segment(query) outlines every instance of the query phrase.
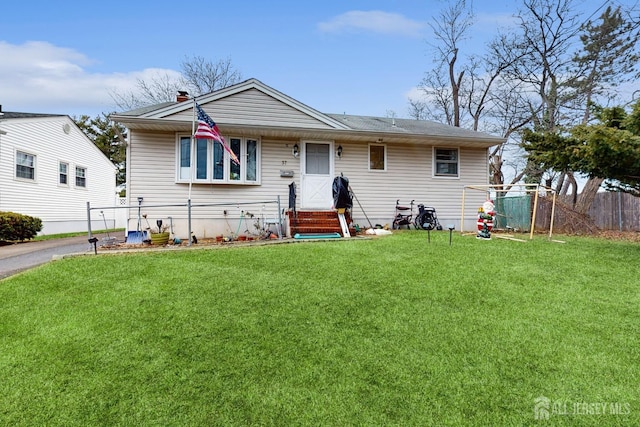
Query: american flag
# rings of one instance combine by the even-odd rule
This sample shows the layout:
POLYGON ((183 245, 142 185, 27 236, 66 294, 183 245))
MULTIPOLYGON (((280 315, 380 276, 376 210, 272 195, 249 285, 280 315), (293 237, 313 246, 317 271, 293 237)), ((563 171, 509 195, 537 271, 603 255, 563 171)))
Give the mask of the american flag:
POLYGON ((210 139, 219 140, 220 136, 214 132, 212 128, 204 121, 198 121, 198 126, 196 131, 194 135, 197 139, 210 139))
POLYGON ((240 161, 233 151, 228 145, 220 133, 216 124, 210 116, 206 114, 206 113, 198 103, 195 104, 198 122, 198 127, 194 135, 196 138, 209 139, 213 139, 219 142, 229 154, 230 157, 233 162, 239 165, 240 161))

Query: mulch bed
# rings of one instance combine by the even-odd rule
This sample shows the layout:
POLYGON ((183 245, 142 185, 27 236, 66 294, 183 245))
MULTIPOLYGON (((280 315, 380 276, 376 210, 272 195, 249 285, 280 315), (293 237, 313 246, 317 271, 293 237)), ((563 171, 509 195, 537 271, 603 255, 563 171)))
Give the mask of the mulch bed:
POLYGON ((162 249, 188 247, 192 248, 218 246, 243 245, 261 243, 272 241, 278 241, 278 239, 260 239, 256 238, 249 240, 233 240, 227 239, 219 240, 215 238, 200 238, 189 247, 188 241, 181 241, 178 245, 170 241, 167 245, 154 245, 149 243, 129 244, 125 242, 117 241, 112 244, 103 244, 98 246, 99 251, 103 250, 106 251, 115 250, 119 251, 128 250, 160 250, 162 249))

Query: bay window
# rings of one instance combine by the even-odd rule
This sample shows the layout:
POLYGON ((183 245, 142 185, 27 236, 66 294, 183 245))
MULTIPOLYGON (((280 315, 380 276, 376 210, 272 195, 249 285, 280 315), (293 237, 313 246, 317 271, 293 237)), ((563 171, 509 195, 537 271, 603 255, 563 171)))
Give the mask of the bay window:
MULTIPOLYGON (((195 149, 193 183, 223 183, 246 184, 259 184, 259 161, 260 145, 258 139, 235 137, 230 137, 226 139, 229 147, 236 155, 240 161, 239 165, 232 161, 229 154, 219 141, 204 139, 196 139, 194 143, 195 149)), ((179 138, 177 150, 177 182, 188 182, 191 178, 191 139, 188 135, 179 138)))
POLYGON ((188 138, 180 138, 179 145, 179 156, 178 163, 179 167, 178 174, 178 180, 181 181, 190 179, 190 149, 191 139, 187 137, 188 138))
POLYGON ((207 166, 208 160, 207 151, 208 145, 207 140, 203 139, 197 139, 196 142, 196 171, 195 176, 196 180, 206 180, 208 175, 207 170, 207 166))
MULTIPOLYGON (((230 162, 230 179, 233 181, 239 181, 241 177, 240 165, 235 162, 230 162)), ((241 140, 238 138, 231 138, 229 142, 229 146, 234 153, 240 153, 241 140)), ((238 154, 235 155, 238 156, 238 154)), ((238 157, 241 158, 243 157, 238 157)))

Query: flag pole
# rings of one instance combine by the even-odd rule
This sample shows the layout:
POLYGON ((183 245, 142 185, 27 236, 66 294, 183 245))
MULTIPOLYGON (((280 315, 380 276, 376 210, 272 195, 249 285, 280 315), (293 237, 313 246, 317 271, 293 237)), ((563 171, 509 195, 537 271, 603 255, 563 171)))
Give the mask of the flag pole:
POLYGON ((195 120, 196 114, 195 110, 196 102, 194 96, 192 111, 193 109, 192 130, 190 140, 190 163, 189 174, 188 209, 188 246, 192 246, 192 241, 191 206, 191 194, 193 177, 194 163, 195 153, 194 155, 195 137, 195 120))
POLYGON ((195 131, 196 109, 196 101, 194 96, 193 101, 193 106, 192 111, 193 109, 192 129, 190 141, 190 163, 189 182, 189 186, 188 199, 191 200, 191 195, 193 176, 194 171, 195 143, 195 131))

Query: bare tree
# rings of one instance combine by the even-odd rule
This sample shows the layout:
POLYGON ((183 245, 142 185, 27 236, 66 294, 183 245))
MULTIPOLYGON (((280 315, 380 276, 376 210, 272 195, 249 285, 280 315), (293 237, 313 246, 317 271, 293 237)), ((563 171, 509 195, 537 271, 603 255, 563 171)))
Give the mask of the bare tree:
POLYGON ((172 75, 167 72, 160 72, 146 79, 140 78, 136 79, 136 89, 124 92, 111 91, 110 95, 118 108, 122 110, 130 110, 150 105, 158 104, 175 100, 176 92, 184 89, 185 85, 183 80, 180 76, 172 75))
MULTIPOLYGON (((520 93, 517 105, 518 120, 527 119, 520 127, 528 126, 542 132, 556 132, 570 124, 570 119, 561 108, 564 100, 568 98, 569 89, 568 82, 572 78, 569 72, 572 59, 571 53, 579 26, 579 17, 572 5, 572 0, 524 0, 522 9, 517 16, 518 22, 514 31, 510 34, 502 37, 501 43, 494 43, 492 48, 496 57, 506 56, 513 58, 504 69, 502 75, 504 80, 519 88, 520 93)), ((526 182, 543 182, 548 185, 559 176, 555 171, 548 171, 533 162, 528 161, 522 176, 526 182)))
POLYGON ((219 89, 230 86, 239 82, 242 78, 241 73, 235 69, 231 62, 230 58, 213 63, 200 56, 191 58, 187 58, 181 63, 182 73, 183 77, 187 84, 187 89, 194 95, 199 95, 212 92, 219 89))
MULTIPOLYGON (((607 98, 617 83, 632 75, 637 58, 633 51, 638 37, 633 25, 626 22, 619 10, 608 8, 600 17, 601 24, 596 25, 591 21, 581 24, 579 15, 571 0, 524 0, 524 10, 519 17, 519 31, 516 40, 520 40, 521 50, 527 54, 508 71, 508 77, 521 82, 531 88, 531 97, 538 105, 532 104, 537 113, 532 116, 533 131, 543 134, 561 134, 575 125, 588 122, 590 109, 596 96, 607 98), (582 48, 579 54, 572 53, 581 40, 582 48)), ((588 180, 581 193, 577 196, 577 184, 573 171, 544 169, 530 161, 528 174, 531 182, 544 182, 547 186, 556 183, 556 190, 562 193, 572 192, 574 199, 574 209, 580 213, 586 213, 603 181, 596 176, 588 180)))
POLYGON ((519 131, 531 122, 532 113, 530 100, 526 97, 526 93, 518 82, 498 78, 494 82, 490 96, 490 100, 487 104, 487 113, 483 122, 486 130, 493 133, 502 135, 506 142, 492 148, 489 155, 490 165, 490 180, 493 185, 499 185, 504 193, 508 192, 513 186, 523 178, 528 170, 515 158, 524 153, 519 147, 520 143, 519 131), (511 157, 508 162, 514 170, 513 175, 509 181, 505 180, 504 167, 507 157, 511 157))
MULTIPOLYGON (((426 73, 420 84, 425 99, 410 101, 410 114, 417 118, 429 118, 457 126, 463 126, 504 136, 506 142, 490 150, 491 183, 502 185, 506 192, 516 181, 556 183, 557 191, 577 193, 577 183, 572 171, 546 169, 529 160, 524 168, 518 161, 511 184, 507 184, 503 167, 513 163, 504 156, 520 150, 521 132, 527 126, 538 132, 560 133, 589 117, 589 109, 594 97, 612 94, 611 88, 622 81, 622 76, 632 76, 638 57, 634 52, 640 20, 623 19, 619 9, 608 9, 601 17, 602 23, 598 26, 589 21, 581 25, 580 10, 572 0, 523 0, 521 11, 517 14, 517 24, 506 34, 500 34, 488 46, 487 54, 481 57, 473 55, 462 56, 459 47, 474 19, 464 0, 453 5, 437 16, 433 27, 436 41, 434 67, 426 73), (584 47, 581 54, 573 54, 581 39, 584 47)), ((580 197, 596 192, 601 184, 591 179, 580 197)), ((577 203, 581 210, 588 209, 588 197, 577 203)))
POLYGON ((417 120, 427 120, 427 103, 423 101, 414 99, 409 99, 409 103, 408 112, 409 117, 413 118, 417 120))
POLYGON ((122 110, 130 110, 150 105, 174 101, 178 91, 186 91, 193 96, 197 96, 223 88, 239 82, 242 78, 241 74, 232 64, 230 59, 211 62, 202 57, 197 56, 192 58, 186 57, 181 63, 181 73, 161 72, 147 79, 140 78, 136 80, 135 90, 120 92, 114 91, 110 94, 117 107, 122 110))
POLYGON ((525 153, 520 147, 520 130, 531 123, 533 117, 539 112, 540 108, 531 98, 528 87, 524 82, 511 78, 510 72, 529 52, 521 48, 520 41, 512 34, 499 33, 487 46, 487 52, 477 67, 482 73, 471 72, 472 89, 469 93, 469 111, 474 121, 475 129, 480 129, 503 136, 506 142, 492 148, 489 155, 490 165, 490 180, 493 185, 501 186, 502 192, 506 193, 525 176, 529 169, 524 165, 520 158, 525 153), (514 170, 510 180, 506 181, 504 170, 505 164, 514 170))
POLYGON ((443 68, 437 68, 427 72, 418 87, 422 92, 425 100, 422 105, 425 118, 453 126, 454 120, 454 111, 453 106, 452 93, 445 75, 442 72, 443 68))
POLYGON ((461 116, 460 94, 465 72, 464 66, 459 71, 457 68, 459 56, 459 43, 468 37, 468 32, 473 23, 473 12, 465 0, 460 0, 449 5, 431 24, 437 44, 433 44, 434 58, 437 64, 436 68, 426 74, 420 86, 423 91, 439 111, 443 112, 447 123, 460 128, 461 116))
POLYGON ((512 46, 520 48, 520 60, 507 70, 507 77, 523 83, 529 88, 539 103, 533 118, 535 127, 547 131, 556 131, 561 124, 560 101, 563 91, 568 91, 568 82, 571 78, 566 72, 570 67, 572 58, 570 54, 579 26, 578 15, 572 5, 573 0, 524 0, 524 9, 519 15, 518 33, 512 46))
MULTIPOLYGON (((503 135, 505 139, 505 143, 492 148, 490 152, 491 183, 501 185, 505 183, 502 168, 504 161, 503 155, 507 144, 513 145, 518 144, 511 137, 514 132, 528 122, 531 116, 514 111, 514 106, 522 103, 513 104, 513 100, 521 98, 521 87, 505 81, 502 77, 504 71, 525 54, 511 47, 512 41, 505 36, 499 36, 489 47, 484 57, 476 54, 462 57, 459 47, 460 41, 465 39, 473 23, 473 13, 469 4, 462 0, 451 5, 438 16, 432 26, 437 43, 434 47, 434 61, 436 66, 426 73, 419 86, 425 96, 423 101, 410 100, 410 111, 415 118, 428 118, 455 126, 462 126, 477 130, 482 130, 503 135)), ((518 172, 513 179, 518 180, 523 176, 518 172)), ((521 111, 529 112, 528 108, 521 111)))
POLYGON ((517 171, 510 184, 506 184, 503 169, 505 152, 512 152, 519 143, 519 130, 531 124, 538 129, 555 130, 561 117, 559 107, 566 85, 564 81, 571 57, 569 48, 578 28, 577 15, 571 13, 571 0, 524 0, 523 10, 518 17, 518 24, 512 33, 498 35, 487 47, 485 56, 469 55, 461 63, 459 46, 473 22, 473 14, 465 1, 454 3, 436 18, 434 25, 436 66, 426 73, 420 85, 426 99, 426 116, 456 126, 466 123, 467 127, 499 134, 505 138, 505 143, 492 148, 490 153, 491 182, 496 185, 506 185, 505 192, 514 183, 525 177, 541 180, 543 171, 531 163, 517 171))

